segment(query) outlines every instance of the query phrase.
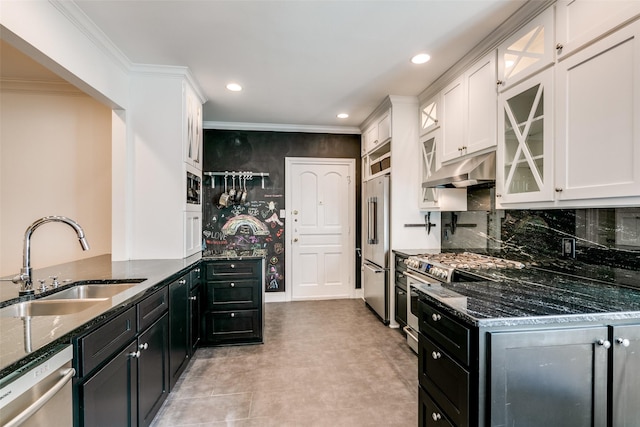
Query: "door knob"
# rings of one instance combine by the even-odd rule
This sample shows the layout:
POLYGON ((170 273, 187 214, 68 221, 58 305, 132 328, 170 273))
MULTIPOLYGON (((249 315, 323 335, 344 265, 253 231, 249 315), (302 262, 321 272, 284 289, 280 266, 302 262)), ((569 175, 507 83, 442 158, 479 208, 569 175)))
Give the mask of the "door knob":
POLYGON ((298 238, 294 238, 293 241, 294 242, 298 242, 298 238))

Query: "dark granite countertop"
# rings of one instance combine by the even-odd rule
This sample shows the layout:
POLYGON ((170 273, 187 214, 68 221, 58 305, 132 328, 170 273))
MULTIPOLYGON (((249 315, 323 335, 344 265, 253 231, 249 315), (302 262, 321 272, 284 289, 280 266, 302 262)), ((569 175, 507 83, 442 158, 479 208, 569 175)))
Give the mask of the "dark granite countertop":
MULTIPOLYGON (((0 381, 5 382, 44 358, 63 343, 71 343, 72 338, 86 331, 107 318, 123 310, 135 301, 178 277, 200 260, 200 254, 183 259, 161 260, 112 261, 110 255, 104 255, 51 267, 34 270, 34 283, 38 279, 56 275, 64 286, 68 287, 81 282, 125 282, 130 281, 139 283, 112 298, 74 314, 51 316, 35 316, 26 321, 24 317, 15 317, 5 312, 0 318, 0 381), (29 330, 30 340, 25 339, 29 330)), ((10 282, 2 282, 0 288, 0 308, 26 299, 18 297, 18 286, 10 282)))
POLYGON ((640 289, 636 289, 542 269, 530 268, 507 270, 486 270, 478 271, 492 280, 476 282, 451 283, 433 286, 423 286, 419 288, 434 302, 442 308, 474 326, 489 327, 596 321, 607 321, 629 319, 640 319, 640 289))

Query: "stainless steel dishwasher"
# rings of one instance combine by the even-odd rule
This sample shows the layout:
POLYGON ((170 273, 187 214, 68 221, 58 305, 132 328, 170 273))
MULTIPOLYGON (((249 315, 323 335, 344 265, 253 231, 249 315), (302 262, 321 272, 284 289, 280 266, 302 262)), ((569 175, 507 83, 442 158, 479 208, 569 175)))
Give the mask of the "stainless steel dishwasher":
POLYGON ((70 427, 73 423, 72 389, 71 380, 76 371, 70 366, 73 356, 72 345, 64 347, 52 356, 38 363, 16 378, 5 378, 0 389, 0 425, 4 427, 25 426, 23 427, 40 426, 70 427))

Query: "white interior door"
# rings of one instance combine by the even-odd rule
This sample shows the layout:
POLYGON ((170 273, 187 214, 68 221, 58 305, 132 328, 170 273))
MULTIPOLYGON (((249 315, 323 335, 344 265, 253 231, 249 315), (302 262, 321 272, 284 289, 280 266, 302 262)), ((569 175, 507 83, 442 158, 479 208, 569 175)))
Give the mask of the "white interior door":
POLYGON ((332 299, 353 297, 354 292, 355 256, 354 238, 355 222, 355 160, 350 159, 286 158, 286 228, 287 232, 286 265, 288 281, 286 291, 288 300, 332 299))

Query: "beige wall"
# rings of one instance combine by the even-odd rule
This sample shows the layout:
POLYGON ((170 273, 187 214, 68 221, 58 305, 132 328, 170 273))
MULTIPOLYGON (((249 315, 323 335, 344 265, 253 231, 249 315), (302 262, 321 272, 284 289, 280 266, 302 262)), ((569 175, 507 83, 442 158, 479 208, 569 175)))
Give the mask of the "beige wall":
POLYGON ((25 229, 36 219, 50 215, 62 215, 75 219, 84 229, 92 250, 86 252, 82 251, 73 230, 62 224, 45 224, 34 233, 32 240, 32 267, 39 268, 111 252, 111 109, 65 83, 20 82, 3 80, 0 95, 0 276, 18 273, 22 264, 23 238, 25 229))

